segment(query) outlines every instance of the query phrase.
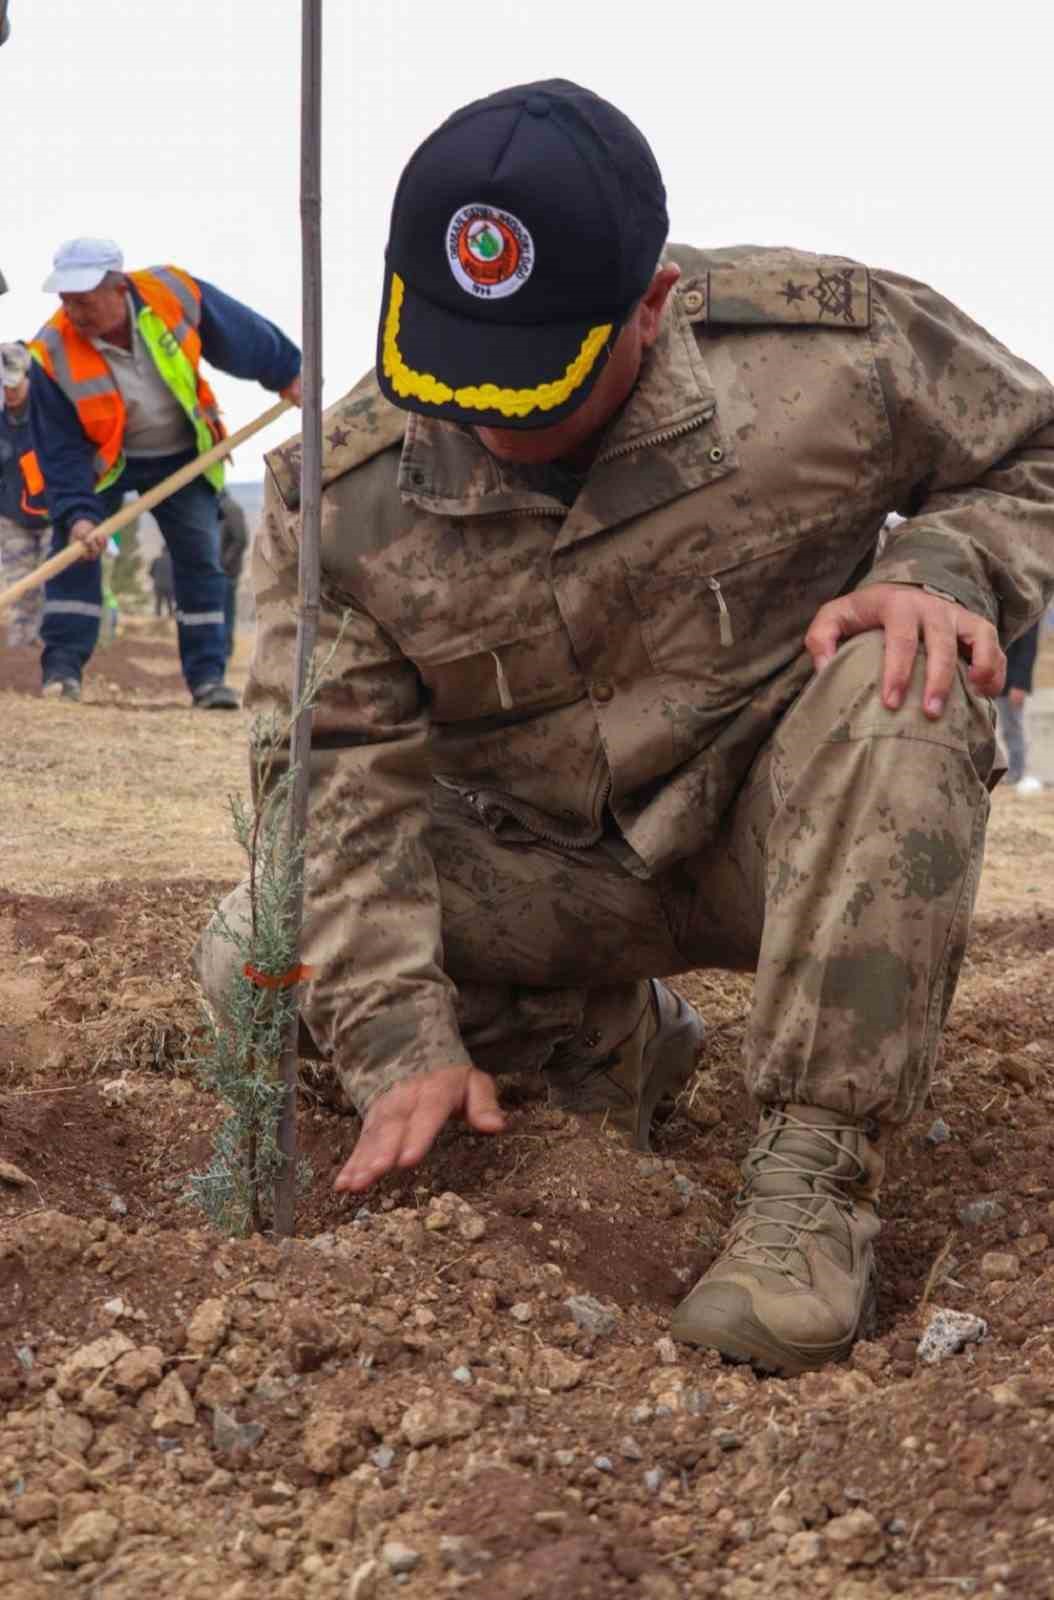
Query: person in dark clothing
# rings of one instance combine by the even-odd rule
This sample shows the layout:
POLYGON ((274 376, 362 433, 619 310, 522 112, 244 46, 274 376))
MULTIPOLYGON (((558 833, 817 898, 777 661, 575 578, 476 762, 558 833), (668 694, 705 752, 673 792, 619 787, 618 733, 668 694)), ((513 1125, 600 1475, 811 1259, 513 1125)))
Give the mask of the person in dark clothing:
POLYGON ((248 530, 244 511, 232 494, 226 488, 218 497, 218 507, 220 518, 220 563, 227 581, 224 603, 224 617, 226 641, 226 658, 229 662, 233 652, 236 626, 238 586, 248 542, 248 530))
POLYGON ((1021 794, 1039 793, 1043 787, 1041 780, 1028 772, 1028 755, 1025 722, 1025 706, 1028 695, 1032 692, 1034 668, 1038 649, 1039 622, 1009 644, 1006 649, 1007 671, 1003 694, 996 699, 999 728, 1006 749, 1008 763, 1007 782, 1021 794))
POLYGON ((167 550, 163 550, 150 564, 149 575, 154 590, 155 610, 155 617, 167 616, 171 617, 174 613, 174 581, 172 559, 167 550))

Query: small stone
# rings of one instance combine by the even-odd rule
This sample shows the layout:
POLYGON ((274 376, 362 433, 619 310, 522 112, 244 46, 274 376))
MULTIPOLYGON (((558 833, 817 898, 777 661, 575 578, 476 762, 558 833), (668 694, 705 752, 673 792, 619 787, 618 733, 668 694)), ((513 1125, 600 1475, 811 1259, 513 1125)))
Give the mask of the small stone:
POLYGON ((128 1206, 126 1201, 119 1195, 114 1195, 111 1200, 110 1205, 110 1211, 117 1216, 124 1216, 128 1214, 128 1206))
POLYGON ((222 1299, 207 1299, 199 1304, 188 1323, 186 1331, 187 1349, 197 1355, 212 1355, 225 1340, 230 1324, 230 1312, 226 1301, 222 1299))
POLYGON ((353 1539, 357 1531, 357 1501, 354 1493, 338 1492, 333 1494, 313 1511, 309 1521, 308 1531, 315 1542, 326 1547, 331 1547, 353 1539))
POLYGON ((20 1222, 14 1235, 15 1242, 21 1246, 31 1262, 38 1255, 45 1259, 51 1267, 72 1266, 91 1242, 92 1236, 87 1224, 80 1219, 52 1210, 30 1214, 20 1222))
POLYGON ((43 1491, 25 1493, 14 1500, 11 1512, 15 1524, 20 1527, 30 1527, 42 1522, 50 1520, 57 1516, 58 1503, 55 1494, 43 1491))
POLYGON ((655 1409, 651 1404, 644 1402, 634 1407, 630 1412, 628 1418, 631 1424, 639 1425, 651 1422, 655 1416, 655 1409))
POLYGON ((15 1164, 6 1160, 0 1160, 0 1181, 14 1187, 23 1187, 29 1185, 32 1180, 15 1164))
POLYGON ((492 1559, 489 1552, 474 1544, 468 1537, 455 1535, 440 1535, 438 1550, 440 1563, 444 1569, 466 1576, 478 1572, 479 1568, 492 1559))
POLYGON ((983 1256, 980 1265, 982 1274, 986 1279, 1006 1281, 1016 1279, 1020 1273, 1020 1262, 1017 1255, 1007 1252, 990 1251, 983 1256))
POLYGON ((113 1367, 111 1376, 115 1389, 135 1395, 161 1382, 164 1369, 164 1356, 160 1348, 153 1346, 144 1346, 120 1357, 113 1367))
POLYGON ((554 1392, 565 1392, 575 1387, 581 1382, 585 1372, 585 1362, 566 1355, 555 1347, 543 1346, 537 1351, 536 1368, 541 1385, 554 1392))
POLYGON ((217 1404, 213 1409, 212 1422, 213 1448, 220 1454, 248 1453, 263 1437, 266 1428, 260 1423, 239 1423, 235 1417, 217 1404))
POLYGON ((513 1320, 522 1325, 529 1323, 533 1317, 533 1310, 529 1302, 517 1302, 510 1307, 509 1314, 513 1320))
MULTIPOLYGON (((677 1582, 667 1575, 653 1570, 644 1572, 638 1581, 638 1590, 643 1600, 682 1600, 683 1592, 677 1582)), ((724 1589, 726 1594, 732 1594, 731 1587, 724 1589)))
POLYGON ((386 1471, 391 1468, 396 1458, 394 1449, 386 1445, 381 1445, 371 1453, 371 1460, 379 1470, 386 1471))
POLYGON ((115 1546, 120 1527, 117 1518, 105 1510, 96 1510, 82 1513, 74 1518, 63 1530, 59 1538, 59 1552, 63 1561, 69 1565, 79 1566, 90 1561, 103 1561, 109 1556, 115 1546))
POLYGON ((655 1343, 655 1348, 660 1364, 671 1366, 677 1364, 679 1357, 678 1349, 673 1339, 668 1336, 663 1336, 655 1343))
POLYGON ((939 1362, 963 1350, 967 1344, 980 1342, 988 1333, 988 1324, 981 1318, 972 1314, 942 1308, 934 1311, 918 1345, 916 1353, 918 1360, 931 1364, 939 1362))
POLYGON ((487 1232, 487 1222, 480 1214, 469 1208, 465 1208, 458 1213, 456 1221, 457 1231, 461 1238, 466 1242, 473 1243, 482 1240, 487 1232))
POLYGON ((655 1467, 645 1471, 643 1476, 645 1485, 649 1492, 657 1494, 661 1488, 664 1480, 664 1474, 661 1468, 655 1467))
POLYGON ((559 1466, 566 1468, 572 1466, 576 1459, 576 1451, 572 1449, 559 1449, 553 1452, 554 1463, 559 1466))
POLYGON ((421 1560, 420 1552, 400 1542, 393 1541, 383 1544, 381 1552, 382 1558, 390 1571, 396 1574, 412 1572, 419 1564, 421 1560))
POLYGON ((190 1427, 196 1422, 196 1413, 194 1404, 183 1382, 175 1371, 170 1371, 154 1391, 151 1427, 155 1433, 168 1435, 174 1427, 190 1427))
POLYGON ((885 1545, 881 1527, 877 1520, 870 1512, 857 1508, 840 1517, 833 1518, 825 1525, 823 1537, 828 1553, 843 1566, 874 1565, 881 1560, 885 1552, 885 1545))
POLYGON ((593 1466, 599 1471, 606 1473, 612 1473, 614 1469, 613 1463, 609 1457, 600 1455, 593 1458, 593 1466))
POLYGON ((944 1145, 951 1141, 951 1129, 943 1118, 937 1118, 930 1127, 925 1136, 926 1141, 934 1146, 944 1145))
POLYGON ((131 1340, 121 1333, 113 1332, 78 1348, 59 1367, 56 1377, 56 1386, 61 1396, 71 1397, 79 1392, 85 1386, 85 1382, 112 1365, 122 1356, 136 1349, 131 1340))
POLYGON ((793 1568, 799 1568, 819 1561, 823 1551, 823 1543, 821 1535, 814 1531, 799 1531, 791 1534, 788 1538, 784 1553, 788 1565, 793 1568))
POLYGON ((723 1429, 716 1429, 713 1435, 719 1449, 724 1453, 729 1453, 739 1450, 742 1446, 743 1441, 740 1435, 732 1431, 723 1429))
POLYGON ((722 1120, 721 1110, 717 1103, 700 1098, 692 1098, 684 1105, 683 1109, 691 1121, 701 1128, 710 1128, 718 1126, 722 1120))
POLYGON ((1049 1248, 1050 1240, 1048 1234, 1044 1232, 1038 1232, 1023 1236, 1017 1240, 1017 1250, 1020 1255, 1030 1258, 1042 1253, 1049 1248))
POLYGON ((1011 1490, 1009 1496, 1010 1502, 1014 1509, 1023 1513, 1030 1513, 1042 1510, 1049 1503, 1049 1487, 1035 1477, 1026 1475, 1019 1478, 1011 1490))
POLYGON ((311 1413, 305 1425, 301 1445, 304 1463, 310 1470, 323 1475, 332 1475, 339 1472, 343 1453, 349 1442, 348 1421, 343 1411, 330 1408, 323 1408, 311 1413))
POLYGON ((1005 1208, 999 1200, 992 1198, 980 1198, 960 1206, 958 1213, 959 1221, 965 1226, 980 1226, 986 1223, 997 1220, 1005 1216, 1005 1208))
POLYGON ((620 1440, 619 1449, 625 1460, 637 1461, 643 1459, 643 1453, 637 1441, 630 1436, 625 1436, 620 1440))
POLYGON ((473 1382, 473 1378, 471 1370, 466 1366, 462 1366, 455 1367, 451 1374, 454 1381, 464 1386, 470 1386, 473 1382))
POLYGON ((432 1443, 441 1443, 467 1437, 478 1429, 482 1420, 482 1409, 469 1400, 452 1398, 439 1403, 424 1401, 408 1408, 402 1419, 401 1430, 404 1438, 415 1448, 432 1443))
POLYGON ((886 1368, 891 1358, 888 1349, 880 1343, 871 1341, 860 1341, 853 1347, 852 1358, 852 1365, 873 1377, 886 1368))
POLYGON ((576 1326, 596 1337, 608 1335, 613 1332, 619 1321, 619 1313, 590 1295, 585 1294, 572 1296, 565 1301, 564 1305, 576 1326))

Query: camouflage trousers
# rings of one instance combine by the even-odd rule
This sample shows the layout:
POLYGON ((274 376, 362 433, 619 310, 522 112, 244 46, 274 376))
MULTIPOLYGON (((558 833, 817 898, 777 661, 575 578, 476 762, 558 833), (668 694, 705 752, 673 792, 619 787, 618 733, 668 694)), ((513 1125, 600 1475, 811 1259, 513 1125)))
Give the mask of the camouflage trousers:
MULTIPOLYGON (((8 518, 0 517, 0 587, 7 588, 33 571, 47 557, 52 531, 48 524, 29 529, 8 518)), ((38 639, 44 601, 44 591, 42 587, 26 594, 7 611, 6 637, 8 646, 33 645, 38 639)))
MULTIPOLYGON (((454 794, 438 796, 431 844, 441 886, 445 969, 459 987, 459 1021, 466 1047, 480 1067, 512 1072, 603 1056, 633 1029, 644 1002, 644 980, 704 967, 757 973, 743 1061, 748 1087, 757 1101, 813 1104, 852 1116, 896 1124, 912 1116, 926 1093, 941 1027, 957 982, 981 866, 995 745, 992 705, 969 689, 962 669, 942 719, 931 723, 921 712, 923 661, 900 712, 881 705, 882 634, 872 632, 846 644, 822 674, 811 679, 759 754, 717 837, 661 877, 646 880, 625 870, 614 842, 576 852, 534 841, 499 841, 454 794)), ((234 950, 209 927, 198 946, 198 967, 206 992, 218 1006, 234 968, 234 950)), ((371 1089, 351 1063, 337 1063, 347 1094, 362 1105, 371 1089)), ((227 918, 244 924, 249 899, 245 885, 224 903, 227 918)))

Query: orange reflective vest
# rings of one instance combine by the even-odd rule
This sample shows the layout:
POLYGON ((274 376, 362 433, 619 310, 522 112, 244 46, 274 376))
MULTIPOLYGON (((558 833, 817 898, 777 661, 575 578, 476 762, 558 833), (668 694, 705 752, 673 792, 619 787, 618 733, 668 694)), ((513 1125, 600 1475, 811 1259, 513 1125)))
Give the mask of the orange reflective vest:
MULTIPOLYGON (((160 338, 151 337, 140 316, 140 330, 160 372, 192 423, 199 454, 225 435, 215 394, 200 371, 201 342, 198 330, 201 317, 201 290, 185 271, 169 264, 126 274, 146 308, 161 320, 160 338)), ((64 307, 48 321, 28 349, 75 408, 82 430, 95 447, 96 488, 103 488, 118 477, 124 465, 123 446, 126 412, 122 396, 104 356, 73 325, 64 307)))
POLYGON ((21 508, 26 515, 46 519, 48 515, 46 504, 40 502, 44 494, 45 484, 36 452, 29 449, 18 458, 24 486, 21 498, 21 508), (38 503, 32 504, 35 499, 38 503))

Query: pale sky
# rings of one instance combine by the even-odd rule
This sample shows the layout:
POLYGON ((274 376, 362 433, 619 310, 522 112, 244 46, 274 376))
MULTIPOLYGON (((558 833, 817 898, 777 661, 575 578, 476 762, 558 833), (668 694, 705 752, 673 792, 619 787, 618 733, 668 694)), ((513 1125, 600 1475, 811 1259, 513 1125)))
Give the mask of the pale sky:
MULTIPOLYGON (((505 85, 553 76, 573 78, 618 104, 646 132, 665 175, 674 239, 706 247, 745 242, 794 245, 894 268, 932 283, 1038 367, 1054 372, 1051 75, 1053 21, 1045 6, 1020 0, 982 7, 965 0, 897 0, 866 6, 769 3, 618 4, 611 0, 499 0, 448 6, 433 0, 324 0, 323 166, 325 403, 333 403, 372 362, 388 215, 399 172, 416 145, 454 108, 505 85)), ((121 242, 129 268, 170 261, 214 282, 300 338, 299 109, 300 3, 287 0, 12 0, 12 37, 0 52, 3 200, 0 210, 0 263, 12 291, 0 299, 0 338, 30 337, 58 303, 39 289, 57 243, 76 234, 108 234, 121 242)), ((232 430, 270 403, 254 385, 220 376, 214 383, 232 430)), ((261 453, 291 431, 282 422, 238 454, 234 477, 259 476, 261 453)))

